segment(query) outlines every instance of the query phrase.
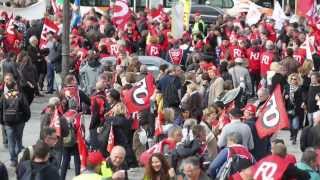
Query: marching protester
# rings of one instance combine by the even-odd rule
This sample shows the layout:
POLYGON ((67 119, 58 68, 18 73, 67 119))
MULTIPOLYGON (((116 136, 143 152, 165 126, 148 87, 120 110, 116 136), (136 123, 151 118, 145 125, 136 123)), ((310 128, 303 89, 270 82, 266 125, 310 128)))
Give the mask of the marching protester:
MULTIPOLYGON (((308 9, 315 14, 300 13, 302 0, 297 0, 295 7, 299 10, 295 16, 290 10, 290 4, 284 11, 276 0, 273 4, 273 15, 261 11, 260 7, 251 2, 247 12, 235 12, 231 15, 226 11, 214 20, 208 19, 202 10, 191 15, 187 13, 188 4, 182 9, 174 2, 171 15, 166 12, 163 6, 141 9, 120 13, 116 7, 119 3, 124 10, 131 9, 130 4, 120 0, 104 10, 92 8, 85 10, 77 0, 71 8, 70 52, 66 54, 62 40, 65 33, 62 27, 64 19, 59 0, 48 1, 45 15, 40 17, 21 16, 4 11, 0 12, 0 110, 3 140, 9 156, 9 173, 15 166, 18 179, 75 179, 132 179, 131 172, 138 168, 137 178, 149 180, 186 179, 190 180, 223 179, 318 179, 320 100, 319 60, 320 48, 319 16, 316 9, 308 9), (37 121, 38 103, 48 102, 40 111, 40 136, 32 131, 36 136, 32 145, 22 141, 25 124, 29 129, 37 121), (302 155, 301 162, 290 152, 291 146, 295 149, 299 140, 302 155), (71 156, 75 161, 70 168, 71 156), (185 18, 179 18, 180 14, 184 14, 185 18)), ((5 168, 1 168, 0 177, 7 178, 5 168)))

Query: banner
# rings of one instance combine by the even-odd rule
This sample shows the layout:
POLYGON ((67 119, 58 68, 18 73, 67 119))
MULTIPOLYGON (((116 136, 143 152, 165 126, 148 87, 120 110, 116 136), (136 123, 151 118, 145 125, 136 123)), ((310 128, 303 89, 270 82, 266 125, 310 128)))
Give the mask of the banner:
POLYGON ((124 90, 122 93, 123 99, 123 101, 127 108, 129 113, 131 113, 139 111, 146 109, 150 107, 150 98, 153 94, 155 87, 154 80, 152 74, 148 73, 145 78, 135 84, 132 88, 128 90, 124 90))
POLYGON ((184 12, 183 19, 184 25, 188 31, 189 28, 189 24, 191 11, 191 2, 192 4, 191 0, 180 0, 179 3, 176 4, 179 4, 180 2, 183 6, 183 14, 184 12))
POLYGON ((59 27, 53 22, 49 19, 45 18, 44 21, 43 27, 42 31, 39 45, 40 49, 45 48, 45 47, 47 43, 47 36, 46 38, 47 33, 52 32, 55 34, 57 34, 59 30, 59 27))
POLYGON ((13 8, 5 6, 0 6, 0 11, 6 11, 9 15, 9 13, 13 13, 14 16, 20 15, 22 17, 27 20, 35 20, 43 18, 46 11, 47 3, 46 5, 46 0, 40 0, 40 1, 30 6, 23 8, 13 8))
POLYGON ((266 102, 263 107, 261 112, 258 114, 258 118, 256 122, 256 126, 257 132, 260 138, 263 138, 272 134, 284 128, 289 127, 289 121, 287 112, 283 101, 283 97, 281 93, 280 85, 277 85, 271 96, 266 102))
POLYGON ((113 10, 112 21, 118 28, 123 29, 125 25, 129 20, 131 16, 131 12, 129 8, 127 0, 116 0, 113 6, 113 10))
POLYGON ((81 166, 81 170, 84 170, 86 167, 88 152, 88 151, 85 140, 85 135, 84 135, 85 130, 82 128, 85 126, 82 126, 82 114, 78 113, 75 120, 75 124, 76 134, 78 149, 80 158, 81 166))
POLYGON ((111 153, 112 150, 115 145, 115 139, 113 129, 113 125, 111 125, 111 126, 108 139, 107 148, 107 152, 111 153))
POLYGON ((174 39, 178 39, 182 38, 182 37, 184 30, 183 17, 184 19, 184 8, 182 4, 180 3, 178 3, 173 6, 172 5, 171 16, 172 16, 171 29, 172 35, 174 39))
POLYGON ((276 20, 275 21, 275 29, 280 30, 281 30, 283 25, 285 21, 285 20, 289 19, 285 14, 283 10, 278 1, 275 1, 274 10, 273 9, 272 19, 276 20))
POLYGON ((299 16, 307 16, 311 17, 315 15, 316 13, 316 9, 317 3, 316 5, 316 0, 297 0, 296 7, 296 14, 299 16))
POLYGON ((246 23, 250 26, 255 24, 259 21, 262 14, 259 10, 259 6, 254 3, 250 3, 250 6, 248 12, 246 16, 246 23))

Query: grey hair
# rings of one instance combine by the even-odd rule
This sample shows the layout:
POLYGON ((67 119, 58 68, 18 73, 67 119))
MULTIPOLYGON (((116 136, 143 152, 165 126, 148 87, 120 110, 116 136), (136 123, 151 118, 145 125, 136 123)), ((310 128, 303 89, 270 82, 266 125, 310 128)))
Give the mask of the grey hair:
POLYGON ((29 42, 31 45, 34 40, 38 40, 38 38, 34 35, 29 38, 29 42))

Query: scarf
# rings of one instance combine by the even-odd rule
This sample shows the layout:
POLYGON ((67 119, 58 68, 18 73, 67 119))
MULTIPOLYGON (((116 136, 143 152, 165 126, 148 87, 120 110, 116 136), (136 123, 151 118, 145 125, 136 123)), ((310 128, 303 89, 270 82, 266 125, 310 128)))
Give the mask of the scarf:
POLYGON ((294 94, 297 90, 299 87, 299 86, 291 84, 290 83, 289 90, 289 97, 291 102, 294 102, 294 94))

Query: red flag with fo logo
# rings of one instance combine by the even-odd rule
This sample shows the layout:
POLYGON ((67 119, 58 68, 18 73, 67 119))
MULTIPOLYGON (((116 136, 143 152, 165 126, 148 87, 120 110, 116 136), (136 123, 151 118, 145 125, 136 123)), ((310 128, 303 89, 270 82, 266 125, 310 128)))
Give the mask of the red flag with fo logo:
POLYGON ((283 99, 281 92, 280 85, 277 85, 272 94, 269 98, 264 105, 261 112, 258 114, 258 118, 256 122, 256 126, 257 132, 260 138, 263 138, 276 132, 284 128, 289 127, 289 121, 288 116, 283 99))
POLYGON ((123 91, 122 93, 123 99, 123 101, 127 108, 129 113, 139 112, 140 111, 146 109, 150 107, 150 97, 152 96, 155 89, 155 85, 153 77, 151 73, 148 73, 145 78, 135 84, 131 89, 123 91))

